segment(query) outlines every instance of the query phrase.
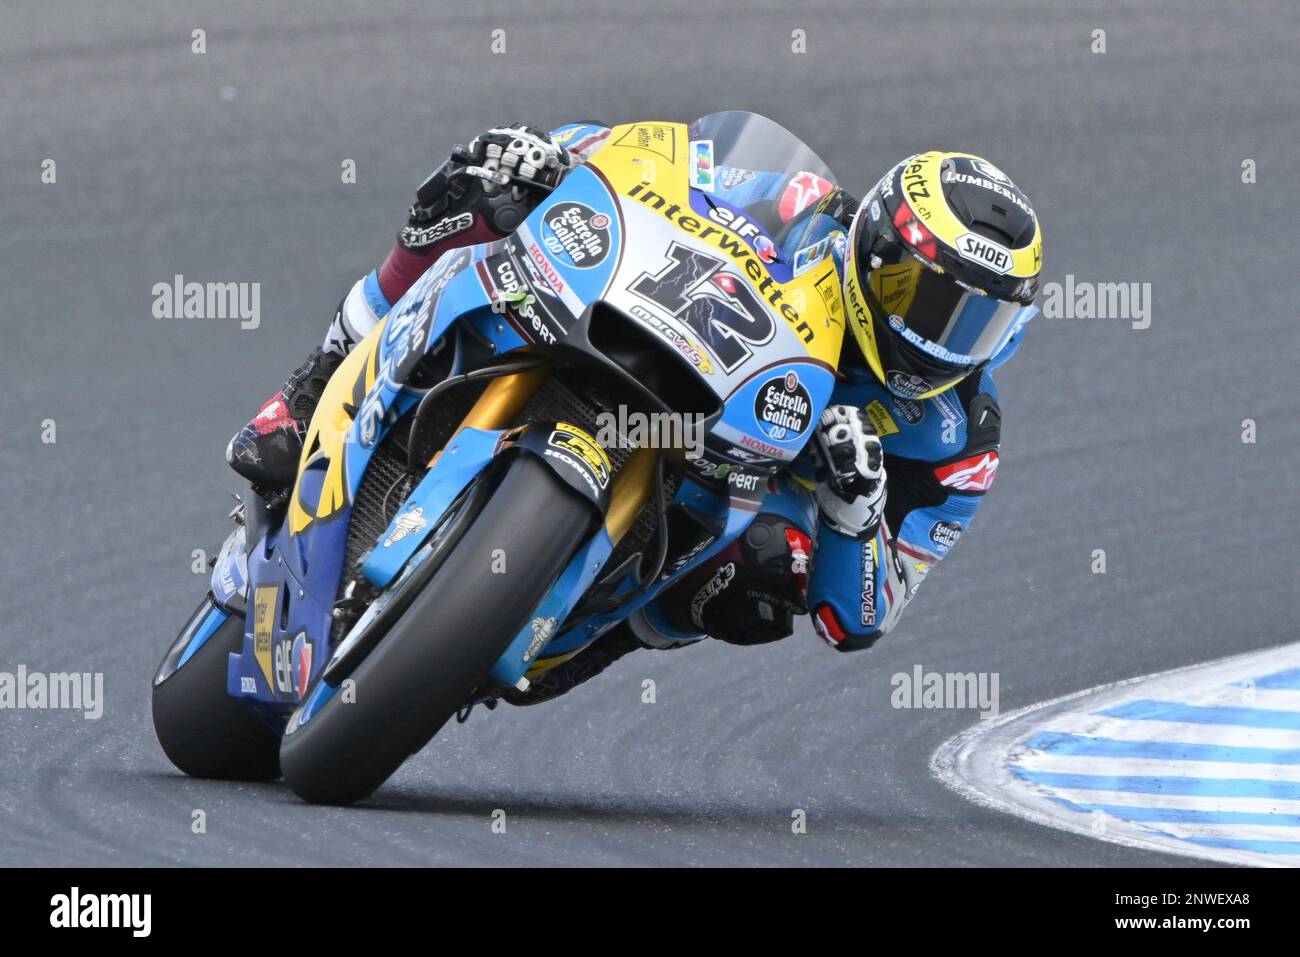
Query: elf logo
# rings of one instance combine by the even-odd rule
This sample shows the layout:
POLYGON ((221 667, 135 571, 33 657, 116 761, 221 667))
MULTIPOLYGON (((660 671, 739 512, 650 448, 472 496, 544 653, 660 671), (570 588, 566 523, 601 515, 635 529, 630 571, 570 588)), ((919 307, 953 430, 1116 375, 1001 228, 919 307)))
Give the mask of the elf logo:
POLYGON ((956 240, 956 248, 962 257, 975 262, 999 274, 1005 274, 1011 269, 1013 262, 1012 254, 1008 249, 986 238, 973 233, 965 233, 956 240))
POLYGON ((295 639, 284 639, 277 643, 274 656, 275 688, 282 694, 289 695, 296 694, 299 698, 304 694, 310 678, 313 646, 307 638, 305 632, 299 632, 295 639))

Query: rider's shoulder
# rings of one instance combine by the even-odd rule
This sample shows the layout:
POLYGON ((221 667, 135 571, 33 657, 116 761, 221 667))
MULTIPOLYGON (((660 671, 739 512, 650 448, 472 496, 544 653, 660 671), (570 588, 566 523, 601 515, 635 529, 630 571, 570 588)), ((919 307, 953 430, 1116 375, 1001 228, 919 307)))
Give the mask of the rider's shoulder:
POLYGON ((979 374, 970 376, 949 390, 959 402, 966 422, 966 441, 963 447, 969 451, 982 451, 997 448, 1001 439, 1001 421, 1002 417, 997 388, 991 373, 985 368, 979 374))

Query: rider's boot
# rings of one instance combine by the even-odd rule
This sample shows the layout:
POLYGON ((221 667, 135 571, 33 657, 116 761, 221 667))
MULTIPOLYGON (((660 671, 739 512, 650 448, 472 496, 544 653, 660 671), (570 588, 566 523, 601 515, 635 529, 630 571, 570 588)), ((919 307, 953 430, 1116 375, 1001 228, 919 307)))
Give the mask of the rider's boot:
POLYGON ((225 456, 232 468, 260 490, 273 492, 287 490, 292 484, 296 475, 306 427, 329 379, 344 357, 341 351, 317 348, 302 365, 290 375, 284 387, 263 405, 255 416, 229 442, 225 456))

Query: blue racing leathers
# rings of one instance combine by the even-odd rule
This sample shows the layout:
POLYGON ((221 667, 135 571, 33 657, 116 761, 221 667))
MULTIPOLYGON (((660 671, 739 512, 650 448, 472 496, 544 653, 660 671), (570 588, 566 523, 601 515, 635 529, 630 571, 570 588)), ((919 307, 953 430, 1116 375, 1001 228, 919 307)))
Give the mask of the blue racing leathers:
MULTIPOLYGON (((816 630, 827 642, 842 651, 865 649, 893 627, 927 575, 944 558, 971 521, 993 481, 999 464, 1000 412, 993 380, 987 372, 972 376, 946 392, 922 401, 896 397, 867 369, 848 368, 833 394, 832 402, 861 407, 882 439, 886 477, 886 514, 875 534, 862 540, 848 537, 821 521, 817 529, 807 603, 816 630)), ((773 494, 792 494, 788 489, 773 494)))

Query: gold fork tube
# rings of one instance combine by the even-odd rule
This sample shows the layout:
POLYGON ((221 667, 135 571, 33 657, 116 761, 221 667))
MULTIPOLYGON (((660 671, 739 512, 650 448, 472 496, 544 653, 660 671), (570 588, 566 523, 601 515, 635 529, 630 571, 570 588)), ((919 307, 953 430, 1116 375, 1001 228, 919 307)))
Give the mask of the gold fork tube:
MULTIPOLYGON (((544 365, 533 369, 493 379, 466 415, 456 432, 466 428, 485 430, 505 429, 522 410, 537 389, 550 373, 550 369, 544 365)), ((428 463, 431 468, 441 454, 440 449, 428 463)))
POLYGON ((658 452, 651 448, 637 448, 631 454, 619 471, 612 490, 610 504, 606 515, 605 526, 611 540, 616 544, 631 527, 652 493, 658 456, 658 452))
MULTIPOLYGON (((552 373, 548 367, 541 367, 494 379, 466 415, 457 431, 467 428, 494 430, 506 428, 522 410, 539 386, 552 373)), ((658 452, 650 448, 638 448, 632 452, 616 476, 605 521, 607 532, 615 544, 629 531, 653 491, 658 452)), ((440 449, 428 463, 431 468, 441 454, 440 449)))

